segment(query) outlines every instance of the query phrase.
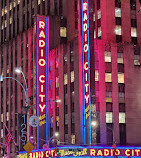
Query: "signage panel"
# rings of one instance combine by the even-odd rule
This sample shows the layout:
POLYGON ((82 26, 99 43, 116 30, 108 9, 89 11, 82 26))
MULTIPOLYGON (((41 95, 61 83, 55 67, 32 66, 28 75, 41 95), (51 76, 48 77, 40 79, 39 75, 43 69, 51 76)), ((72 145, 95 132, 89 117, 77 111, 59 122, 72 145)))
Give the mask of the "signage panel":
POLYGON ((75 146, 71 147, 67 146, 68 147, 59 147, 59 153, 57 156, 55 149, 51 149, 44 151, 45 150, 41 150, 29 153, 29 158, 36 158, 36 157, 40 158, 57 157, 89 157, 98 158, 111 157, 115 156, 117 158, 124 157, 137 158, 141 157, 141 147, 117 147, 114 155, 112 147, 100 146, 84 146, 86 147, 75 146))
POLYGON ((36 73, 37 89, 36 87, 37 93, 36 92, 37 98, 37 117, 39 117, 39 124, 37 127, 37 148, 41 148, 44 142, 40 141, 42 139, 48 140, 48 101, 48 61, 49 43, 49 18, 47 17, 41 16, 37 16, 37 25, 36 23, 37 29, 37 38, 36 45, 37 43, 36 60, 36 73))
POLYGON ((82 47, 83 65, 83 91, 84 97, 83 95, 84 103, 84 122, 84 144, 91 144, 91 110, 90 89, 90 53, 89 36, 89 0, 81 0, 82 12, 82 43, 82 47))

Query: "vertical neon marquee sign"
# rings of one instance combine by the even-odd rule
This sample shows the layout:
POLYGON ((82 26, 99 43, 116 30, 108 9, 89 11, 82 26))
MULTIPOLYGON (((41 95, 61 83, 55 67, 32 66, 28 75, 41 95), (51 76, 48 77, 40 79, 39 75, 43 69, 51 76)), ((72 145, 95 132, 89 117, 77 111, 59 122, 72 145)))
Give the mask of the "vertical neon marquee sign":
POLYGON ((49 134, 48 125, 49 127, 48 118, 48 61, 49 43, 49 18, 42 16, 38 16, 37 19, 37 25, 36 23, 37 29, 37 41, 36 59, 36 79, 37 85, 36 89, 37 93, 36 92, 37 104, 37 117, 39 117, 39 124, 37 127, 37 149, 42 148, 42 144, 43 146, 44 142, 40 141, 41 139, 48 140, 49 134))
POLYGON ((83 65, 83 91, 84 97, 83 95, 84 101, 84 115, 83 120, 84 118, 84 144, 91 144, 91 107, 90 90, 90 54, 89 37, 89 4, 89 0, 81 0, 82 10, 82 47, 83 65))

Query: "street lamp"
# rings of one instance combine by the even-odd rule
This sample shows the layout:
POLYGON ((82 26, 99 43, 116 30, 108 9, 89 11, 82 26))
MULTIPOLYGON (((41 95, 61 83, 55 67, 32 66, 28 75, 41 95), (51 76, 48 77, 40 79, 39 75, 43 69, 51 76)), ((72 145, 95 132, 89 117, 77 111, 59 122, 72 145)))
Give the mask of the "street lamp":
MULTIPOLYGON (((26 106, 28 107, 29 104, 28 99, 28 89, 27 84, 24 73, 23 72, 21 69, 21 67, 17 67, 15 70, 15 72, 19 74, 20 73, 21 73, 24 79, 25 84, 26 88, 25 91, 26 91, 25 95, 26 99, 26 106)), ((29 127, 28 122, 29 118, 28 114, 29 116, 29 107, 27 110, 27 143, 29 140, 29 127)), ((22 85, 22 87, 23 87, 23 86, 22 85)))
MULTIPOLYGON (((23 84, 18 80, 16 78, 12 77, 2 77, 4 76, 0 75, 0 81, 3 81, 3 79, 12 79, 19 83, 19 84, 23 89, 25 94, 26 100, 26 106, 28 107, 29 102, 28 101, 28 91, 27 84, 24 73, 23 72, 20 67, 16 68, 15 71, 17 73, 21 73, 24 79, 25 84, 26 88, 24 88, 23 84)), ((29 131, 28 120, 28 116, 29 110, 27 110, 27 143, 29 140, 29 131)))

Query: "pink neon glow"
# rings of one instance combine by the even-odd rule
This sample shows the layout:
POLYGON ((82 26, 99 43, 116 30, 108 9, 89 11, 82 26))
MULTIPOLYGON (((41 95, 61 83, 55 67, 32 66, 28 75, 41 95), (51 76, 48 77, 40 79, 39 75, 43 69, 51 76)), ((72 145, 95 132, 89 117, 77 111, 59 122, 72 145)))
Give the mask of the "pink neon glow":
POLYGON ((40 114, 44 112, 44 110, 46 107, 46 87, 45 89, 46 85, 46 74, 45 76, 46 72, 46 58, 45 54, 46 44, 45 33, 46 29, 45 31, 46 28, 45 25, 45 21, 39 20, 39 33, 40 31, 39 36, 39 58, 38 62, 39 66, 39 97, 38 95, 39 99, 39 102, 40 114))
MULTIPOLYGON (((88 48, 89 50, 88 41, 88 30, 87 19, 88 21, 87 14, 87 2, 84 1, 83 4, 83 24, 82 28, 83 26, 84 41, 83 47, 84 55, 84 73, 85 79, 84 77, 85 81, 84 79, 85 87, 85 108, 89 107, 89 85, 88 80, 89 82, 88 75, 88 48)), ((86 119, 88 118, 86 115, 86 119)))

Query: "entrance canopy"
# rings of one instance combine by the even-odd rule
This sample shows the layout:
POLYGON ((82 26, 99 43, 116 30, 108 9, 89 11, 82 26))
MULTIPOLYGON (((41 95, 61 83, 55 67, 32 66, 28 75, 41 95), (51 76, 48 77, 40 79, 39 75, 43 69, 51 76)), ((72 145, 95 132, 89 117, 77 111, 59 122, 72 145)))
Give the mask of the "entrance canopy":
MULTIPOLYGON (((31 154, 30 152, 29 154, 29 158, 41 158, 58 157, 85 157, 90 158, 88 157, 98 158, 102 158, 106 157, 111 158, 115 156, 117 157, 115 158, 128 158, 126 157, 135 158, 141 158, 141 145, 140 147, 134 146, 117 146, 115 150, 114 150, 112 146, 63 146, 59 147, 59 146, 56 148, 50 148, 47 150, 46 151, 42 149, 38 150, 32 150, 31 154)), ((19 158, 25 158, 27 157, 27 153, 25 152, 20 152, 19 154, 19 158)))

